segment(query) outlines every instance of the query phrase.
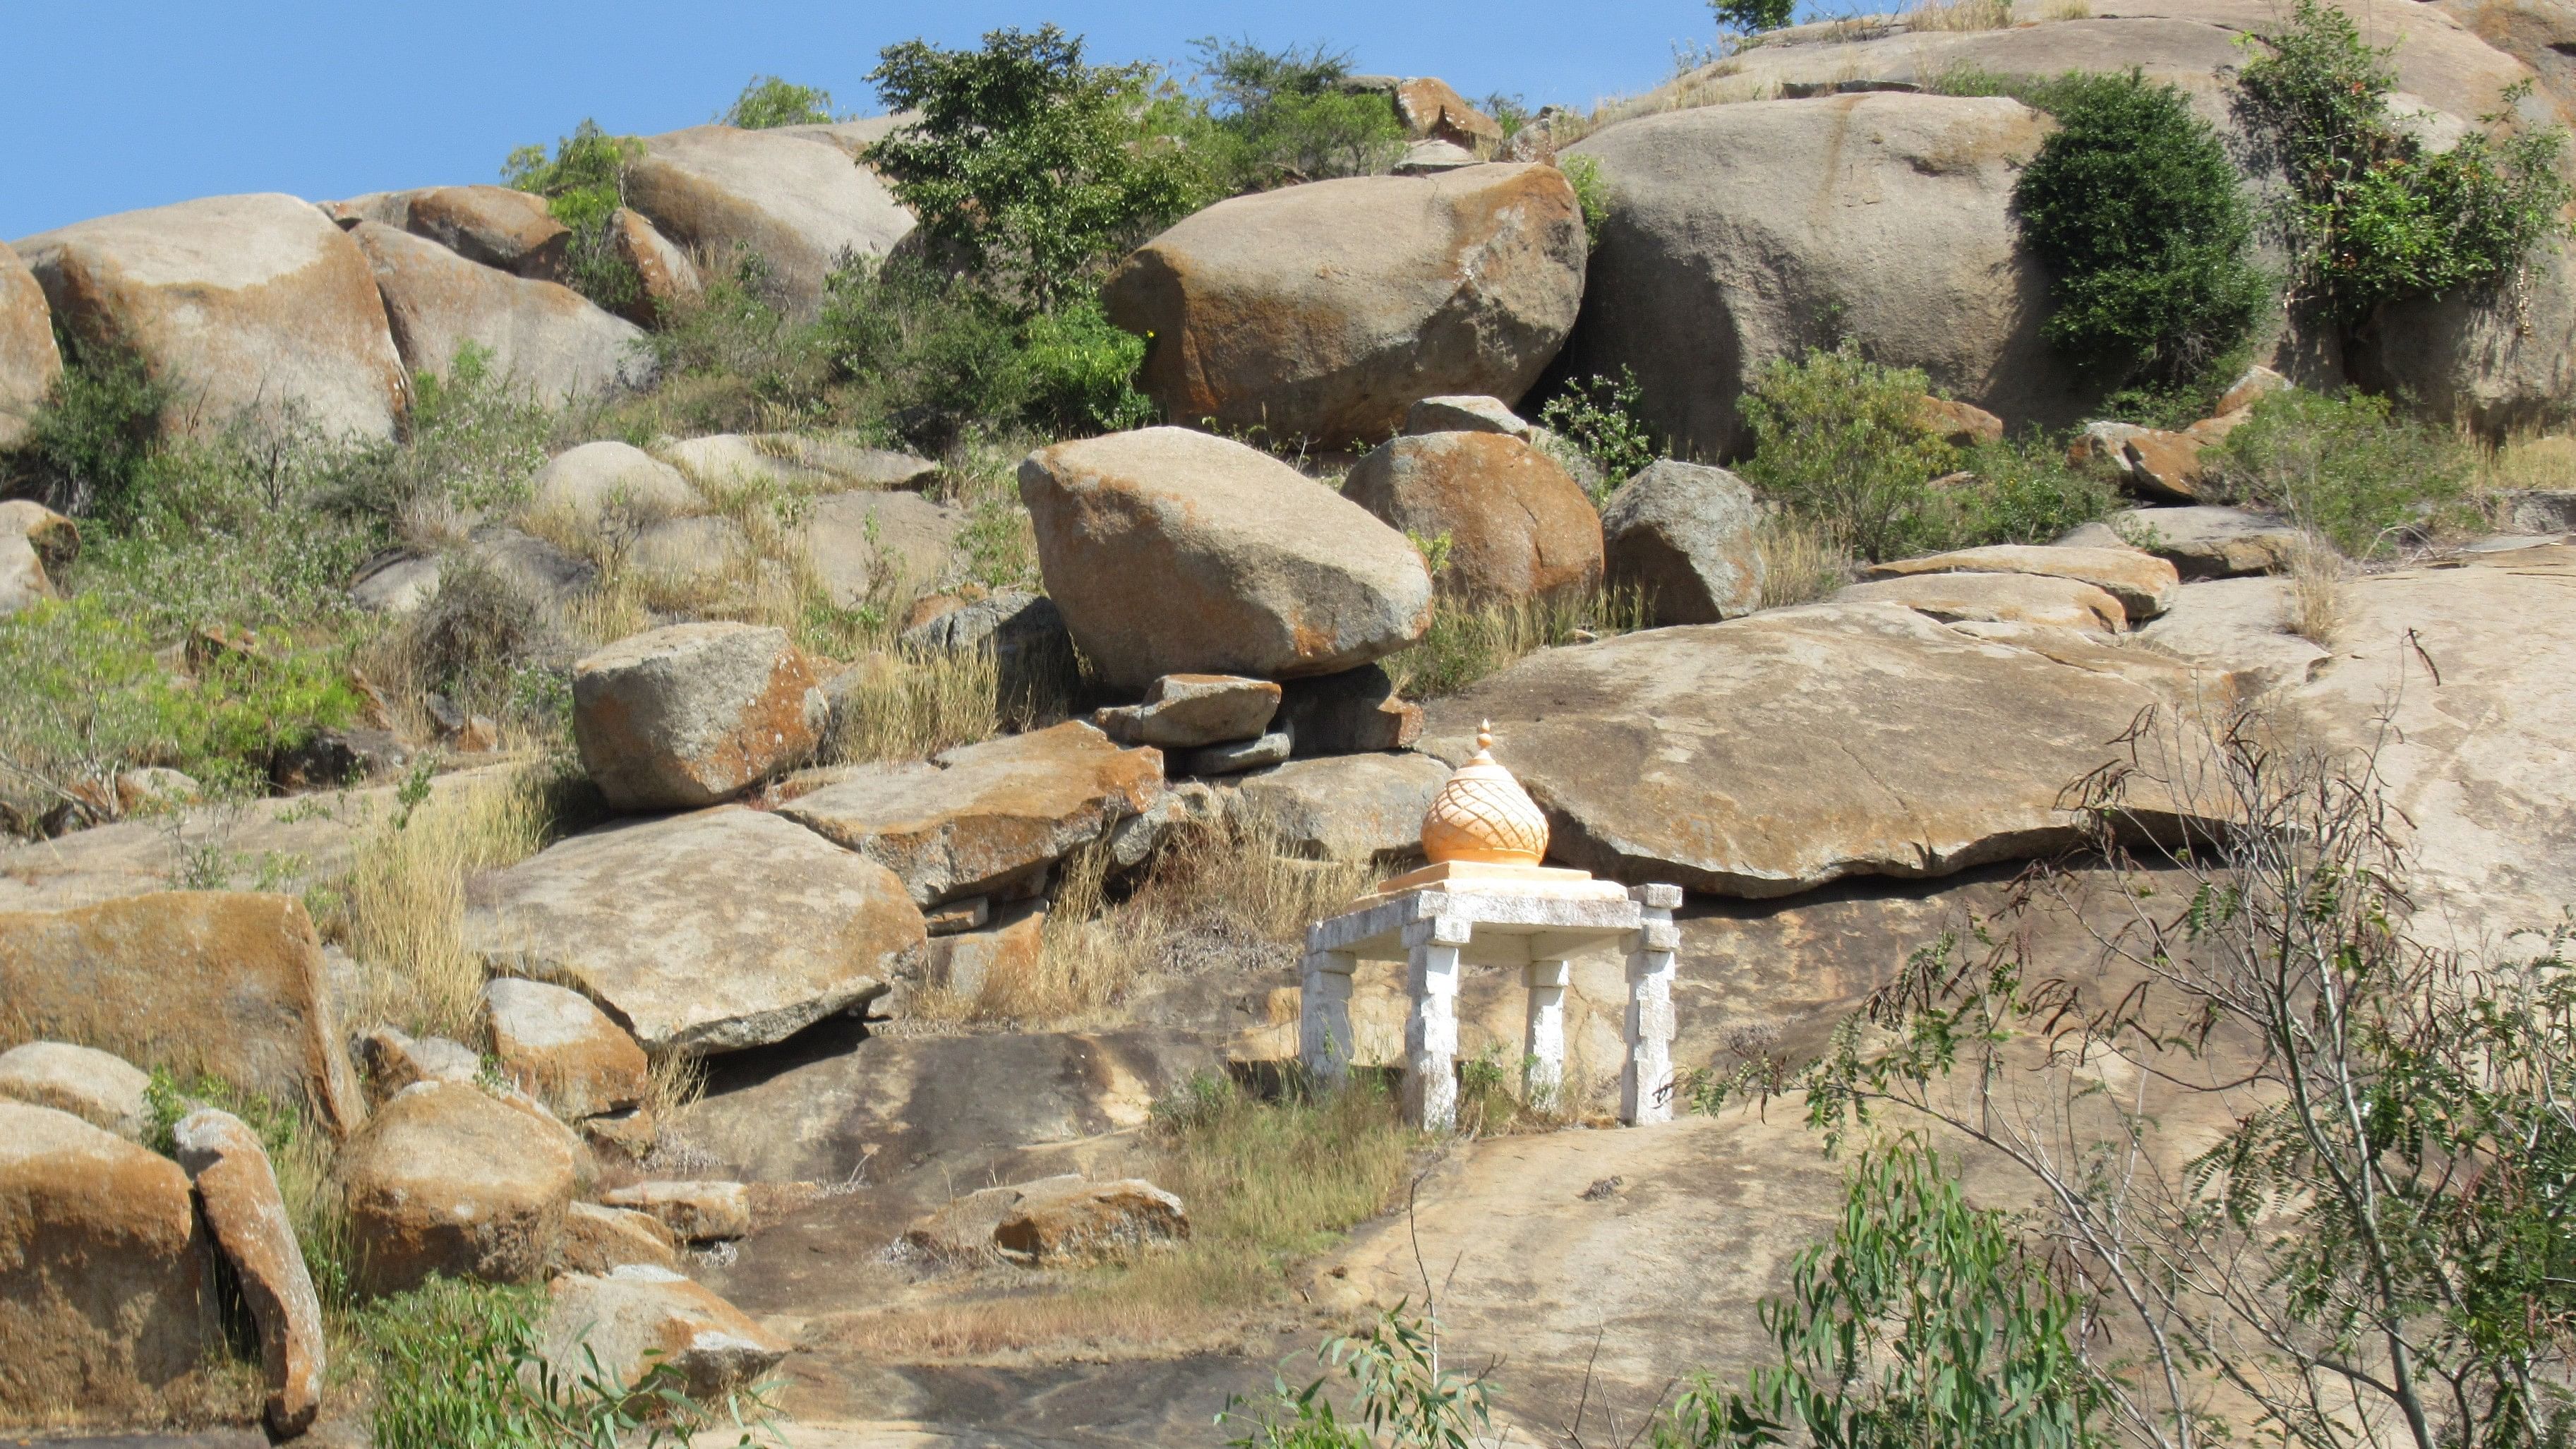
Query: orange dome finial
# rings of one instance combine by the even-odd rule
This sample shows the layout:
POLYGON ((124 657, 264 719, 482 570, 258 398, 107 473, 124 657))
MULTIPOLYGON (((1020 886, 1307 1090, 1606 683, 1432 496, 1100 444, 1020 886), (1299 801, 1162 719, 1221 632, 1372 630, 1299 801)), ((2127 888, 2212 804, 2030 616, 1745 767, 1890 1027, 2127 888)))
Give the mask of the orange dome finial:
POLYGON ((1420 838, 1425 855, 1434 864, 1457 861, 1536 866, 1543 858, 1550 835, 1545 815, 1508 770, 1493 759, 1491 721, 1480 724, 1475 755, 1456 770, 1435 797, 1424 817, 1420 838))

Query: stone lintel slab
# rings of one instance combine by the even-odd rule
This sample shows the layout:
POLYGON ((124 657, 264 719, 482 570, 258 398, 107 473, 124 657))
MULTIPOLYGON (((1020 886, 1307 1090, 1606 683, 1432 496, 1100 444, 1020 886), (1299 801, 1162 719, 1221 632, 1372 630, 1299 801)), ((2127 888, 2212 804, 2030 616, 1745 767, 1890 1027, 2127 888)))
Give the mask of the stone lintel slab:
POLYGON ((1645 909, 1630 899, 1581 900, 1498 892, 1469 892, 1428 889, 1410 892, 1309 927, 1306 950, 1339 953, 1372 960, 1403 960, 1406 956, 1405 929, 1420 922, 1445 919, 1470 925, 1474 944, 1465 957, 1474 964, 1521 964, 1531 959, 1549 959, 1593 945, 1610 942, 1639 929, 1645 919, 1645 909), (1490 945, 1504 954, 1489 962, 1478 953, 1490 945), (1498 944, 1508 938, 1525 938, 1515 948, 1498 944))

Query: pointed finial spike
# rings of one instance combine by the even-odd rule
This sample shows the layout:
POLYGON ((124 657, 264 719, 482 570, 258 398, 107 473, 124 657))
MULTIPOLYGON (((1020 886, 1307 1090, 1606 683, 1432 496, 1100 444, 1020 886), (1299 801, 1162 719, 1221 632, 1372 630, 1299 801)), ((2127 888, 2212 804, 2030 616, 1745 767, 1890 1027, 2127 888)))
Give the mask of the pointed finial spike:
POLYGON ((1486 720, 1480 723, 1477 739, 1478 750, 1490 750, 1493 743, 1492 729, 1490 720, 1486 720))

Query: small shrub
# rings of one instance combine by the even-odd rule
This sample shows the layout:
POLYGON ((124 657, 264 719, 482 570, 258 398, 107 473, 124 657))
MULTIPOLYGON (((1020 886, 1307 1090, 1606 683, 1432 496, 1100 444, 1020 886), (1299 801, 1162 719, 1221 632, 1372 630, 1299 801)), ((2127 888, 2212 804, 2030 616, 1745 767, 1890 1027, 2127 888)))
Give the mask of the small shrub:
POLYGON ((391 526, 418 518, 420 510, 473 513, 523 504, 534 476, 549 458, 557 417, 513 377, 494 368, 491 350, 470 342, 460 347, 446 374, 417 374, 414 404, 406 439, 363 447, 334 469, 327 487, 329 501, 340 511, 391 526))
POLYGON ((1558 156, 1556 163, 1574 190, 1584 225, 1588 249, 1597 249, 1609 215, 1608 196, 1597 158, 1589 155, 1574 154, 1558 156))
POLYGON ((1948 501, 1953 512, 1946 547, 1960 548, 1999 544, 2049 543, 2075 528, 2108 515, 2121 505, 2117 487, 2103 474, 2069 464, 2062 441, 2035 432, 2009 441, 1978 444, 1964 451, 1959 466, 1975 479, 1950 491, 1948 501))
POLYGON ((2015 184, 2014 201, 2020 231, 2053 273, 2053 307, 2044 329, 2051 342, 2117 382, 2141 377, 2166 385, 2206 373, 2249 334, 2270 297, 2271 281, 2250 262, 2252 221, 2236 169, 2209 124, 2195 116, 2179 86, 2149 82, 2136 69, 2125 74, 2071 75, 2048 87, 2047 106, 2059 123, 2015 184))
POLYGON ((437 592, 398 627, 407 684, 442 693, 474 710, 492 710, 508 695, 517 670, 559 650, 536 603, 517 585, 471 554, 454 554, 442 561, 437 592))
POLYGON ((1155 420, 1157 409, 1133 384, 1146 354, 1146 339, 1116 328, 1108 321, 1094 297, 1072 298, 1053 312, 1031 319, 1024 330, 1022 357, 1028 370, 1032 419, 1070 434, 1104 433, 1146 426, 1155 420))
POLYGON ((2289 556, 2291 616, 2287 623, 2292 632, 2330 650, 2335 647, 2349 610, 2348 563, 2339 551, 2313 534, 2302 534, 2289 556))
POLYGON ((173 399, 169 388, 153 379, 138 356, 112 345, 84 343, 57 331, 65 365, 18 448, 0 461, 0 478, 9 493, 33 497, 66 514, 120 516, 132 510, 137 484, 159 434, 162 415, 173 399))
POLYGON ((1572 384, 1542 407, 1539 420, 1564 445, 1571 447, 1600 474, 1594 490, 1596 504, 1635 474, 1666 454, 1642 418, 1642 390, 1630 370, 1624 367, 1617 381, 1597 375, 1572 384))
POLYGON ((1243 1423, 1247 1432, 1228 1442, 1228 1449, 1372 1449, 1382 1438, 1390 1449, 1475 1449, 1490 1442, 1497 1449, 1509 1438, 1491 1431, 1492 1388, 1481 1375, 1464 1375, 1440 1368, 1436 1322, 1411 1314, 1402 1304, 1380 1312, 1376 1323, 1364 1333, 1327 1339, 1316 1351, 1317 1361, 1330 1372, 1297 1391, 1279 1378, 1266 1406, 1248 1411, 1236 1396, 1218 1416, 1218 1424, 1243 1423), (1334 1373, 1348 1380, 1351 1403, 1345 1415, 1324 1391, 1334 1373))
POLYGON ((1925 485, 1952 470, 1958 452, 1925 429, 1918 415, 1929 381, 1919 369, 1885 367, 1869 362, 1848 342, 1833 351, 1811 350, 1804 360, 1778 359, 1765 368, 1741 405, 1756 437, 1756 452, 1739 470, 1765 492, 1818 527, 1833 545, 1873 562, 1903 556, 1944 532, 1944 505, 1925 485))
POLYGON ((1269 51, 1248 42, 1208 37, 1192 42, 1200 57, 1198 81, 1207 98, 1207 136, 1218 155, 1211 165, 1216 190, 1227 194, 1325 178, 1382 173, 1402 157, 1405 137, 1393 108, 1384 96, 1346 91, 1338 83, 1349 73, 1349 54, 1317 46, 1269 51))
POLYGON ((744 129, 763 129, 812 124, 830 124, 834 119, 830 92, 791 83, 775 76, 754 76, 730 106, 718 118, 718 123, 744 129))
POLYGON ((2227 497, 2284 512, 2355 558, 2383 553, 2404 536, 2469 521, 2463 499, 2477 460, 2471 448, 2446 430, 2396 416, 2389 400, 2357 392, 2332 396, 2300 389, 2284 389, 2257 402, 2249 418, 2203 458, 2227 497))
POLYGON ((611 135, 586 117, 571 135, 560 139, 551 158, 540 144, 515 149, 505 160, 501 174, 506 185, 546 197, 553 217, 573 233, 567 252, 567 281, 600 307, 614 311, 631 307, 642 298, 642 282, 632 265, 618 255, 611 237, 611 219, 624 202, 623 184, 626 168, 643 153, 643 142, 636 137, 611 135))

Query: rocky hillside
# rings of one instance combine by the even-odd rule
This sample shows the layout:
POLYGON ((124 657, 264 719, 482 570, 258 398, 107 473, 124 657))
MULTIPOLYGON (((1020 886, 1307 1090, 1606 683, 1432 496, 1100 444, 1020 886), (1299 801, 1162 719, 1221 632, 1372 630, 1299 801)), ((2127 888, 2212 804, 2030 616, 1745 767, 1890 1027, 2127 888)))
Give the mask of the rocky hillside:
POLYGON ((1818 1307, 1814 1252, 1859 1256, 1890 1221, 1917 1313, 2070 1303, 2035 1398, 2146 1442, 2178 1409, 2332 1436, 2401 1422, 2405 1398, 2318 1347, 2296 1272, 2365 1329, 2424 1334, 2464 1382, 2487 1369, 2422 1292, 2374 1310, 2318 1150, 2280 1146, 2298 1071, 2345 1071, 2432 1126, 2353 1139, 2429 1234, 2407 1271, 2527 1303, 2528 1361, 2563 1381, 2568 1276, 2492 1247, 2557 1209, 2514 1163, 2575 1151, 2532 1083, 2570 1065, 2563 924, 2576 900, 2576 441, 2576 304, 2555 125, 2576 96, 2554 11, 2421 5, 2359 16, 2214 0, 2016 12, 1962 3, 1742 37, 1724 58, 1594 113, 1487 111, 1436 79, 1352 76, 1325 56, 1212 47, 1213 99, 1153 108, 1052 31, 885 53, 882 118, 842 121, 801 87, 756 83, 725 122, 642 139, 582 130, 510 161, 512 185, 209 198, 70 225, 0 249, 0 1425, 409 1445, 586 1443, 759 1416, 788 1444, 1213 1442, 1291 1418, 1318 1339, 1353 1332, 1414 1382, 1413 1332, 1480 1385, 1388 1445, 1512 1433, 1723 1444, 1710 1399, 1796 1354, 1768 1326, 1818 1307), (1423 816, 1483 730, 1548 820, 1548 865, 1681 890, 1669 1123, 1623 1124, 1617 1083, 1642 1011, 1620 949, 1568 960, 1563 1084, 1523 1086, 1531 997, 1520 969, 1462 970, 1456 1131, 1408 1126, 1397 1089, 1423 1033, 1401 969, 1365 962, 1351 988, 1352 1081, 1330 1091, 1299 1067, 1304 929, 1422 860, 1423 816), (2500 270, 2363 274, 2291 132, 2253 100, 2301 43, 2351 61, 2385 184, 2475 191, 2500 270), (2222 180, 2209 225, 2118 274, 2200 321, 2107 362, 2065 320, 2105 269, 2044 247, 2034 177, 2110 158, 2163 188, 2177 147, 2222 180), (2157 1314, 2269 1334, 2268 1379, 2210 1342, 2147 1374, 2119 1290, 2157 1252, 2157 1314), (2103 114, 2144 117, 2168 151, 2093 151, 2103 114), (2260 289, 2225 329, 2184 274, 2260 289), (999 92, 1046 125, 1020 132, 958 98, 999 92))

